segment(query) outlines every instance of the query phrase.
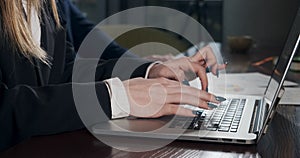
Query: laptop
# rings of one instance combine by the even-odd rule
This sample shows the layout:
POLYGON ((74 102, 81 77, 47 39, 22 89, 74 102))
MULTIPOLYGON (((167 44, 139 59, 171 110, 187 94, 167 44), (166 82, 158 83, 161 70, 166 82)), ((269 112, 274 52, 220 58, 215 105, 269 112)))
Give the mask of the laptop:
POLYGON ((296 17, 287 39, 281 55, 276 64, 263 96, 243 95, 236 95, 226 94, 227 100, 223 102, 216 108, 212 110, 204 110, 195 117, 172 116, 168 116, 156 119, 139 119, 127 118, 112 120, 94 125, 91 129, 94 134, 98 135, 121 136, 143 138, 176 139, 198 141, 243 144, 256 144, 266 132, 271 121, 276 111, 277 106, 281 97, 283 96, 284 90, 282 86, 290 65, 295 54, 299 50, 300 34, 300 8, 296 15, 296 17))

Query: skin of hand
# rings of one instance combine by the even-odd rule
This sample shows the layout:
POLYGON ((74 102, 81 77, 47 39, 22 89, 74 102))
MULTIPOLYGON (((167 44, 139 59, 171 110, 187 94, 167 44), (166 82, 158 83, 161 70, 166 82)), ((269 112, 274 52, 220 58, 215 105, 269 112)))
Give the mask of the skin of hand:
POLYGON ((152 67, 149 72, 149 78, 153 78, 164 77, 170 79, 176 80, 180 82, 184 80, 191 80, 197 78, 195 77, 199 77, 201 81, 202 89, 202 90, 206 90, 208 85, 208 81, 206 72, 206 68, 210 66, 211 72, 215 75, 216 75, 218 70, 224 69, 227 66, 224 64, 220 64, 222 65, 217 64, 217 61, 212 49, 210 46, 206 46, 198 51, 194 56, 188 57, 183 57, 178 59, 166 61, 161 64, 157 64, 152 67))
POLYGON ((192 57, 195 62, 200 62, 204 60, 206 61, 205 67, 210 67, 211 72, 215 75, 217 75, 217 70, 222 70, 226 68, 226 64, 219 64, 217 63, 217 59, 212 49, 210 45, 206 46, 201 49, 192 57))
POLYGON ((190 109, 186 109, 178 105, 181 104, 188 104, 192 105, 206 109, 209 109, 207 102, 219 103, 215 98, 215 96, 205 91, 184 85, 182 83, 164 78, 147 79, 141 78, 137 78, 128 80, 122 82, 126 90, 128 97, 130 105, 130 115, 132 116, 146 118, 155 118, 160 117, 166 115, 174 115, 172 114, 187 116, 195 116, 190 109))
POLYGON ((154 61, 160 61, 165 62, 171 60, 172 60, 176 57, 175 56, 171 54, 166 54, 168 55, 152 55, 144 57, 144 59, 146 59, 154 61))

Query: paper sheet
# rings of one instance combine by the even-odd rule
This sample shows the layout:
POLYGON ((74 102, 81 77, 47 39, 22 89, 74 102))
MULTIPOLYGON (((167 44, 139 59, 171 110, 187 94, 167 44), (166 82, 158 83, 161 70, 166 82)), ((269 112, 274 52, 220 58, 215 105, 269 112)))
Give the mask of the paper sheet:
POLYGON ((285 88, 285 92, 281 100, 280 99, 280 104, 293 105, 300 105, 300 87, 295 87, 293 88, 285 88))
MULTIPOLYGON (((223 95, 228 94, 251 95, 263 95, 270 78, 270 76, 255 72, 256 73, 234 73, 220 74, 219 78, 211 74, 208 74, 209 84, 209 92, 216 94, 223 95)), ((300 105, 300 88, 286 88, 286 91, 283 98, 281 100, 280 104, 294 104, 300 105)), ((201 83, 200 83, 199 79, 193 81, 192 82, 191 80, 190 85, 194 87, 201 87, 201 83)), ((284 86, 296 86, 299 84, 292 82, 288 81, 284 81, 284 86)))

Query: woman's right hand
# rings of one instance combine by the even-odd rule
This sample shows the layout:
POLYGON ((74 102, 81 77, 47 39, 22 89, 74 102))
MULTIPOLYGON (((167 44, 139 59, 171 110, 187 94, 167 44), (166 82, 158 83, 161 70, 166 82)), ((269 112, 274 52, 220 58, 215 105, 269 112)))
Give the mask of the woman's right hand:
POLYGON ((182 83, 164 78, 151 79, 135 78, 123 82, 124 87, 125 87, 130 105, 130 114, 131 116, 147 118, 155 118, 160 117, 166 115, 172 115, 174 114, 186 116, 195 116, 190 109, 186 109, 178 105, 183 104, 188 104, 205 109, 209 109, 207 102, 219 103, 215 98, 215 96, 205 91, 184 85, 182 83))

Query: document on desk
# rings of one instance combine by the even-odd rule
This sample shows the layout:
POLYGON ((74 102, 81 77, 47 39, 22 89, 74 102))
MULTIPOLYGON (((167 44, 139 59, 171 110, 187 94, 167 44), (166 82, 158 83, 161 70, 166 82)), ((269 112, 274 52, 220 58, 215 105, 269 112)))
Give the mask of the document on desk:
POLYGON ((283 96, 280 102, 280 104, 291 105, 300 105, 300 87, 294 87, 292 88, 285 88, 285 91, 283 96))
MULTIPOLYGON (((237 94, 242 95, 246 94, 257 95, 261 95, 264 93, 265 87, 262 85, 266 85, 268 81, 264 81, 264 79, 262 78, 252 77, 250 74, 246 73, 241 73, 237 74, 237 73, 228 74, 223 74, 221 73, 218 78, 210 73, 208 75, 207 73, 208 79, 208 86, 209 92, 222 95, 227 93, 230 94, 237 94)), ((201 87, 201 83, 200 83, 199 79, 190 82, 190 85, 194 87, 201 87)))
MULTIPOLYGON (((228 94, 251 95, 263 95, 270 78, 271 77, 266 75, 256 72, 252 73, 221 73, 218 78, 210 73, 208 74, 209 92, 220 95, 224 94, 228 94)), ((286 88, 286 91, 283 98, 281 100, 280 104, 300 104, 300 88, 297 88, 298 84, 293 82, 288 81, 284 81, 284 86, 289 87, 294 87, 295 85, 295 88, 286 88)), ((190 82, 190 85, 194 87, 201 87, 201 84, 199 80, 195 80, 190 82)))
MULTIPOLYGON (((250 73, 233 73, 221 74, 219 78, 216 77, 211 74, 208 74, 208 75, 212 82, 220 83, 221 82, 225 82, 219 80, 224 80, 228 83, 233 84, 239 84, 244 87, 254 86, 255 87, 266 87, 269 81, 270 77, 270 76, 262 74, 263 73, 254 72, 250 73), (247 85, 243 84, 246 83, 247 83, 247 85)), ((290 81, 285 81, 284 84, 284 86, 298 86, 298 84, 290 81)))
POLYGON ((219 94, 222 93, 245 95, 261 95, 264 93, 266 85, 267 85, 270 77, 259 73, 225 73, 219 75, 219 78, 211 74, 208 74, 209 82, 209 91, 219 94))

